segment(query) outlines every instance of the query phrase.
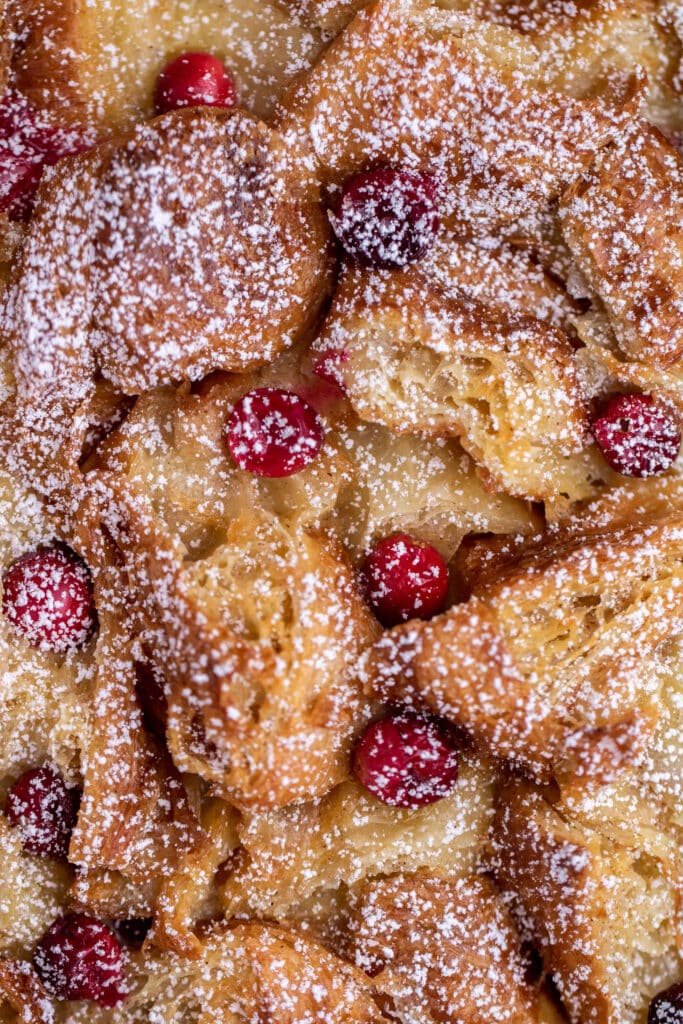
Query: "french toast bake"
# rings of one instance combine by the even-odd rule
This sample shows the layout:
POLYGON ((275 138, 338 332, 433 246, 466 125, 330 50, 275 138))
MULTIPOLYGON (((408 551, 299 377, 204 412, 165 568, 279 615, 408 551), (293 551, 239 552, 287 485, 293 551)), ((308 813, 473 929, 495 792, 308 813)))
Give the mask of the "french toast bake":
POLYGON ((45 1024, 683 1024, 683 0, 0 0, 0 1023, 45 1024))

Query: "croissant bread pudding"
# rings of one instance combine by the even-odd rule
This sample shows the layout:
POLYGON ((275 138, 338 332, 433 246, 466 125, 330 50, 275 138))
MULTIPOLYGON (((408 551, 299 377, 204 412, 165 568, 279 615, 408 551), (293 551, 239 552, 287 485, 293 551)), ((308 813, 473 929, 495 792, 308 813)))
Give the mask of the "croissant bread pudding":
POLYGON ((683 1024, 683 0, 85 0, 0 0, 0 1024, 683 1024))

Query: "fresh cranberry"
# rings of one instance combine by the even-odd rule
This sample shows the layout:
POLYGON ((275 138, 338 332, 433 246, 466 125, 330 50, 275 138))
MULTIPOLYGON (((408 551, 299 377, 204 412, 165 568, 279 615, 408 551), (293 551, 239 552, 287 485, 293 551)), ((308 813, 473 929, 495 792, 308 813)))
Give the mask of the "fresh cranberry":
POLYGON ((127 997, 128 991, 124 974, 125 954, 113 931, 100 921, 84 914, 72 913, 56 920, 41 939, 34 955, 34 966, 46 989, 55 997, 62 1000, 91 1000, 104 1007, 112 1007, 127 997))
POLYGON ((68 128, 59 125, 45 114, 38 114, 20 93, 10 90, 5 94, 0 105, 0 212, 7 213, 12 220, 26 220, 30 215, 44 167, 53 165, 63 157, 74 155, 89 148, 95 141, 94 134, 74 127, 68 128))
POLYGON ((240 468, 261 476, 276 478, 289 476, 301 470, 316 458, 322 446, 324 435, 323 425, 312 406, 297 394, 280 388, 262 387, 247 393, 235 406, 227 425, 226 442, 234 460, 240 468))
POLYGON ((672 985, 667 989, 656 995, 650 1004, 648 1015, 648 1024, 683 1024, 683 980, 672 985))
POLYGON ((3 590, 2 609, 5 616, 15 629, 24 636, 33 647, 42 647, 59 652, 81 646, 88 638, 94 626, 95 614, 90 577, 86 567, 74 553, 55 547, 38 549, 20 556, 4 573, 2 579, 3 590))
POLYGON ((677 458, 681 447, 681 431, 672 413, 650 395, 642 394, 617 395, 609 400, 600 416, 593 421, 592 430, 595 439, 609 465, 623 475, 634 477, 646 477, 661 474, 670 468, 677 458))
POLYGON ((405 533, 396 533, 379 541, 369 553, 362 568, 361 576, 366 598, 376 616, 384 626, 390 627, 413 618, 428 619, 444 610, 449 584, 449 575, 447 566, 440 554, 431 545, 417 541, 405 533))
POLYGON ((76 823, 80 798, 79 789, 67 785, 59 771, 51 763, 42 767, 29 770, 16 780, 9 791, 5 811, 10 824, 20 829, 24 848, 28 853, 38 856, 66 860, 72 831, 76 823))
POLYGON ((344 186, 335 212, 330 211, 330 220, 337 237, 348 254, 363 265, 379 268, 400 268, 421 259, 431 247, 439 230, 440 223, 434 182, 430 176, 384 166, 360 173, 348 181, 344 186))
POLYGON ((313 370, 314 374, 322 380, 345 393, 346 389, 340 367, 349 361, 349 353, 344 350, 326 349, 314 365, 313 370))
POLYGON ((430 804, 448 795, 455 786, 458 775, 458 758, 455 734, 449 723, 442 719, 406 711, 398 711, 368 727, 357 742, 353 754, 353 770, 360 784, 382 802, 396 807, 415 808, 430 804))
POLYGON ((189 52, 181 55, 167 64, 158 77, 155 93, 155 110, 160 114, 186 107, 200 106, 233 107, 237 101, 235 84, 221 61, 211 54, 202 52, 189 52))

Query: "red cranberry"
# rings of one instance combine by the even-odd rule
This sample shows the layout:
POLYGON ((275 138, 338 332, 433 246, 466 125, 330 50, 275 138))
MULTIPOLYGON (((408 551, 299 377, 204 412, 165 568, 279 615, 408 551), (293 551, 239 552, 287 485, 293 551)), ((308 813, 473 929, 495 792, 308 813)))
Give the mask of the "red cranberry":
POLYGON ((326 349, 315 364, 313 368, 315 375, 325 382, 346 393, 343 377, 340 371, 340 367, 349 361, 349 354, 344 350, 326 349))
POLYGON ((234 107, 237 101, 235 84, 221 61, 211 54, 202 52, 189 52, 181 55, 167 64, 158 77, 155 93, 155 110, 160 114, 186 107, 201 106, 234 107))
POLYGON ((455 735, 449 723, 442 719, 403 711, 369 725, 356 744, 353 756, 353 770, 360 784, 382 802, 396 807, 415 808, 430 804, 448 795, 455 786, 458 775, 458 758, 455 735))
POLYGON ((628 394, 613 397, 607 404, 600 416, 593 421, 592 430, 595 439, 609 465, 623 475, 634 477, 646 477, 661 474, 670 468, 677 458, 681 447, 681 431, 672 413, 650 395, 640 394, 628 394))
POLYGON ((330 213, 330 220, 337 237, 348 254, 361 264, 378 268, 400 268, 421 259, 431 247, 439 230, 440 222, 433 179, 429 176, 389 167, 380 167, 358 174, 345 184, 336 211, 330 213))
POLYGON ((444 610, 447 597, 449 582, 448 568, 440 554, 429 544, 419 542, 404 533, 396 533, 379 541, 366 558, 361 574, 366 598, 376 616, 384 626, 390 627, 413 618, 428 619, 444 610))
POLYGON ((63 157, 77 154, 90 147, 95 141, 94 135, 77 128, 67 128, 57 125, 45 115, 41 117, 21 94, 10 90, 5 94, 0 105, 0 212, 6 212, 12 220, 26 220, 30 215, 35 195, 45 166, 53 165, 63 157))
POLYGON ((124 974, 125 954, 113 931, 100 921, 87 915, 74 913, 57 919, 40 940, 34 956, 34 966, 46 989, 55 997, 62 1000, 91 1000, 104 1007, 112 1007, 126 998, 128 991, 124 974))
POLYGON ((674 984, 654 997, 650 1004, 648 1015, 648 1024, 683 1024, 683 980, 674 984))
POLYGON ((40 549, 24 554, 5 571, 2 578, 3 591, 2 610, 9 622, 23 635, 33 647, 42 647, 59 652, 80 646, 86 641, 94 626, 95 616, 90 578, 87 568, 73 553, 56 547, 40 549))
POLYGON ((9 791, 5 811, 10 824, 21 829, 23 848, 32 855, 66 860, 72 831, 76 823, 80 798, 78 789, 68 786, 60 773, 53 765, 48 764, 40 768, 29 770, 16 780, 9 791))
POLYGON ((323 426, 313 407, 297 394, 280 388, 264 387, 248 392, 235 406, 227 425, 226 440, 233 459, 240 468, 261 476, 277 478, 289 476, 301 470, 316 458, 322 446, 324 435, 323 426))

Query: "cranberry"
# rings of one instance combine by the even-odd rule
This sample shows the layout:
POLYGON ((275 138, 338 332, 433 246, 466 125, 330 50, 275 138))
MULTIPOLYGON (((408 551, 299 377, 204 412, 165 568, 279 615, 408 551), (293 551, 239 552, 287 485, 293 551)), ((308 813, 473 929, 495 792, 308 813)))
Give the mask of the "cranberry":
POLYGON ((433 179, 429 176, 384 166, 358 174, 345 184, 336 211, 329 214, 332 226, 345 251, 362 265, 379 268, 400 268, 421 259, 431 247, 439 230, 440 222, 433 179))
POLYGON ((24 850, 33 855, 66 860, 72 831, 76 823, 80 798, 78 789, 68 786, 59 771, 51 763, 42 767, 29 770, 16 780, 9 791, 5 811, 10 824, 20 829, 24 850))
POLYGON ((348 352, 344 350, 326 349, 315 364, 313 368, 314 374, 322 380, 345 393, 347 393, 342 375, 339 367, 348 362, 349 358, 348 352))
POLYGON ((444 610, 447 597, 449 582, 448 568, 440 554, 430 544, 422 543, 403 533, 396 533, 379 541, 373 548, 365 560, 361 573, 366 598, 376 616, 384 626, 390 627, 413 618, 428 619, 444 610))
POLYGON ((322 446, 324 435, 323 426, 312 406, 297 394, 280 388, 264 387, 248 392, 235 406, 226 427, 226 442, 233 458, 240 468, 264 477, 276 478, 289 476, 301 470, 316 458, 322 446))
POLYGON ((158 77, 155 92, 155 110, 159 114, 186 107, 198 106, 233 107, 237 101, 235 84, 221 61, 211 54, 202 52, 187 52, 168 63, 158 77))
POLYGON ((49 993, 62 1000, 91 1000, 104 1007, 112 1007, 126 998, 128 991, 124 975, 125 954, 113 931, 100 921, 85 914, 72 913, 56 920, 41 939, 34 955, 34 967, 49 993))
POLYGON ((455 734, 449 723, 442 719, 406 711, 397 711, 368 727, 357 742, 353 754, 353 770, 360 784, 382 802, 396 807, 415 808, 430 804, 448 795, 456 784, 458 773, 458 759, 455 734))
POLYGON ((80 646, 86 641, 94 626, 95 616, 90 578, 87 568, 74 553, 57 547, 38 549, 23 555, 5 570, 2 579, 3 590, 2 609, 6 618, 28 641, 33 647, 42 647, 59 652, 80 646))
POLYGON ((648 1024, 683 1024, 683 980, 674 984, 654 997, 650 1004, 648 1015, 648 1024))
POLYGON ((26 220, 30 215, 35 195, 45 166, 53 165, 63 157, 77 154, 90 147, 95 141, 94 136, 77 128, 65 128, 35 111, 21 94, 10 90, 5 94, 0 105, 0 212, 6 212, 12 220, 26 220))
POLYGON ((650 395, 640 394, 617 395, 609 400, 602 413, 593 423, 592 431, 596 441, 609 465, 623 475, 634 477, 646 477, 661 474, 670 468, 678 456, 681 445, 681 431, 672 413, 650 395))

